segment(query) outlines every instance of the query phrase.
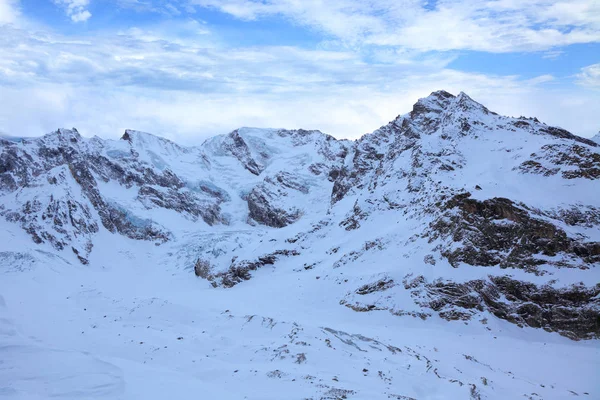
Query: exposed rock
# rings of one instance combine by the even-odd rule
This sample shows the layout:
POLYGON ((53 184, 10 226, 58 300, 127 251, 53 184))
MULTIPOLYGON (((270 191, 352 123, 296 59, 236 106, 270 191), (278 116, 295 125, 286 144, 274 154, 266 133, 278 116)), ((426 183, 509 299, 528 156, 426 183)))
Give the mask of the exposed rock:
POLYGON ((214 279, 212 275, 212 267, 209 261, 202 259, 198 259, 194 265, 194 269, 195 275, 204 279, 211 281, 214 279))
POLYGON ((486 310, 497 317, 519 325, 540 328, 561 334, 575 340, 582 339, 600 338, 600 284, 588 288, 582 284, 559 288, 555 288, 549 285, 538 286, 534 284, 513 279, 507 276, 490 277, 486 280, 474 280, 463 283, 439 280, 429 283, 421 276, 416 278, 405 280, 405 286, 411 288, 411 293, 419 304, 438 312, 442 318, 453 320, 469 320, 479 312, 486 310))
POLYGON ((276 228, 280 228, 288 225, 296 221, 300 218, 301 214, 300 210, 293 210, 290 212, 272 205, 270 200, 271 194, 262 186, 253 189, 247 197, 247 201, 250 218, 261 224, 276 228))
POLYGON ((180 213, 190 215, 194 217, 201 217, 210 226, 223 221, 220 214, 219 202, 214 203, 204 202, 192 192, 172 189, 160 190, 150 186, 144 185, 139 190, 138 198, 146 205, 150 203, 162 208, 175 210, 180 213))
POLYGON ((558 138, 571 140, 585 144, 594 147, 600 146, 593 140, 581 137, 573 134, 561 128, 548 126, 540 129, 540 132, 542 132, 558 138))
POLYGON ((248 146, 244 140, 240 135, 238 130, 235 130, 228 135, 225 144, 226 148, 230 151, 233 156, 239 160, 248 171, 255 175, 259 175, 264 170, 264 166, 260 165, 253 157, 248 146))
POLYGON ((516 204, 509 199, 495 198, 482 201, 471 199, 469 193, 457 194, 446 202, 443 208, 445 212, 431 224, 430 240, 441 238, 450 240, 449 244, 442 250, 442 254, 455 268, 464 263, 475 266, 489 266, 498 265, 503 268, 516 268, 537 272, 539 266, 549 264, 560 266, 586 268, 590 264, 600 261, 597 252, 598 242, 584 242, 568 237, 565 231, 547 221, 533 217, 525 206, 516 204), (573 263, 572 259, 567 263, 560 263, 543 257, 554 257, 561 254, 570 257, 574 256, 580 260, 579 264, 573 263), (452 246, 451 242, 460 243, 460 246, 452 246))
POLYGON ((342 227, 347 231, 354 230, 360 228, 360 221, 368 216, 368 214, 362 211, 358 204, 359 203, 355 203, 353 209, 345 219, 338 224, 342 227))
POLYGON ((298 191, 304 194, 308 194, 309 189, 305 182, 304 182, 297 176, 286 171, 282 171, 277 173, 274 177, 266 177, 265 181, 274 185, 281 186, 298 191))
POLYGON ((573 206, 568 209, 560 208, 556 210, 550 210, 543 213, 543 215, 556 220, 562 221, 568 225, 573 226, 581 226, 589 228, 600 226, 600 208, 589 206, 581 206, 577 207, 573 206))
POLYGON ((295 250, 279 250, 259 257, 255 260, 251 261, 247 260, 238 261, 234 259, 229 268, 225 271, 210 275, 206 279, 210 280, 214 287, 220 286, 230 288, 243 281, 251 279, 251 272, 267 265, 273 265, 281 257, 297 256, 301 254, 295 250))
POLYGON ((382 279, 375 282, 368 284, 362 286, 356 290, 356 293, 360 295, 364 295, 372 293, 379 291, 384 291, 395 285, 393 279, 382 279))
MULTIPOLYGON (((539 152, 531 154, 531 159, 522 163, 519 168, 522 172, 541 174, 545 176, 554 175, 562 171, 562 177, 566 179, 584 178, 593 180, 600 179, 600 151, 584 146, 577 144, 551 144, 542 146, 539 152), (552 165, 546 168, 543 164, 552 165)), ((584 142, 589 145, 594 142, 584 142)), ((594 143, 593 148, 598 146, 594 143)))
POLYGON ((169 238, 169 233, 164 231, 151 221, 147 219, 143 219, 131 214, 127 211, 114 204, 108 202, 103 198, 98 189, 96 181, 91 172, 87 162, 83 161, 79 161, 68 165, 72 175, 86 196, 97 211, 105 228, 111 232, 117 232, 133 239, 144 240, 157 240, 161 242, 166 242, 169 238))

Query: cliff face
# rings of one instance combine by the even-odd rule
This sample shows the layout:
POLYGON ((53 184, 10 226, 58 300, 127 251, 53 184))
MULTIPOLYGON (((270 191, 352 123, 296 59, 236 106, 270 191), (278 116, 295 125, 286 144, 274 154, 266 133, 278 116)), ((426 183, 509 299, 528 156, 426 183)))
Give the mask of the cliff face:
MULTIPOLYGON (((335 139, 318 131, 241 128, 227 135, 214 137, 198 147, 184 147, 149 134, 127 130, 120 141, 82 138, 76 130, 62 129, 37 139, 0 139, 0 212, 5 224, 20 226, 35 243, 67 260, 88 264, 94 258, 95 239, 103 232, 134 240, 150 241, 163 248, 169 263, 191 269, 202 260, 202 276, 216 286, 231 287, 252 278, 255 271, 263 267, 293 264, 301 271, 315 270, 341 282, 336 294, 341 304, 356 311, 388 311, 400 318, 439 316, 447 320, 480 321, 492 316, 515 324, 558 332, 572 339, 600 338, 600 196, 600 144, 529 118, 511 118, 498 115, 462 93, 456 96, 440 90, 417 102, 412 111, 354 142, 335 139), (342 280, 343 273, 361 278, 342 280)), ((21 254, 15 259, 30 259, 21 254)))

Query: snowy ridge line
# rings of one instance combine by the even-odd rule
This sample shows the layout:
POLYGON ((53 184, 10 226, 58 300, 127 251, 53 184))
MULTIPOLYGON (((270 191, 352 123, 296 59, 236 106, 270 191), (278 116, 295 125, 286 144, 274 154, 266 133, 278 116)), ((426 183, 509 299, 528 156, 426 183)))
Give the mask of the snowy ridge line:
POLYGON ((38 138, 0 138, 0 306, 0 356, 8 368, 0 368, 0 393, 17 398, 147 398, 204 393, 211 398, 386 399, 460 398, 475 399, 600 397, 594 373, 599 367, 600 311, 600 144, 530 118, 500 116, 466 95, 438 91, 418 101, 411 111, 355 141, 338 140, 319 131, 243 128, 207 140, 200 146, 188 147, 142 132, 127 130, 120 141, 82 137, 76 129, 62 129, 38 138), (55 375, 33 367, 65 360, 55 375), (78 369, 88 378, 76 380, 78 369))

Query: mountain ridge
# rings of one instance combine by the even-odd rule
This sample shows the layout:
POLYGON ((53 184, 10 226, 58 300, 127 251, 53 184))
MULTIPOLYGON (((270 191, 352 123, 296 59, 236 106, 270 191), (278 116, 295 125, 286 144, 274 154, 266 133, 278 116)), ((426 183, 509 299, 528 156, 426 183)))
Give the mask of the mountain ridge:
MULTIPOLYGON (((456 96, 444 90, 439 90, 433 92, 428 96, 419 99, 413 106, 413 110, 405 114, 400 114, 386 125, 381 125, 380 129, 406 116, 418 114, 423 110, 427 110, 433 104, 437 105, 439 111, 446 111, 447 106, 456 105, 459 107, 477 107, 481 108, 482 112, 497 115, 499 114, 490 110, 480 103, 472 99, 469 95, 462 91, 456 96), (440 103, 440 99, 446 100, 445 101, 440 103), (447 100, 456 100, 454 102, 447 100)), ((262 128, 246 126, 242 126, 228 133, 215 135, 207 138, 198 144, 183 146, 163 136, 156 135, 152 133, 129 128, 125 129, 124 133, 118 140, 129 140, 127 135, 132 134, 142 135, 167 141, 183 148, 191 148, 202 147, 204 143, 216 137, 227 136, 241 130, 248 130, 268 132, 298 132, 319 133, 338 141, 349 141, 354 142, 362 139, 362 137, 372 133, 366 133, 356 139, 338 139, 330 135, 319 130, 308 130, 301 128, 294 129, 276 128, 262 128)), ((575 135, 560 127, 547 125, 534 117, 521 117, 503 117, 517 120, 530 121, 551 128, 551 132, 543 132, 552 135, 561 135, 553 132, 565 132, 571 135, 566 137, 583 142, 592 146, 598 143, 593 139, 599 136, 597 135, 591 138, 586 138, 581 136, 575 135)), ((49 135, 56 135, 61 132, 74 131, 83 138, 75 128, 69 129, 63 127, 39 137, 24 137, 5 135, 0 136, 6 140, 10 138, 17 139, 34 140, 41 137, 49 135)), ((102 140, 113 140, 111 139, 102 139, 97 136, 92 136, 102 140)))
MULTIPOLYGON (((14 270, 43 270, 45 266, 67 270, 83 265, 90 271, 138 263, 149 271, 182 272, 207 292, 206 302, 242 293, 261 302, 261 314, 267 310, 285 319, 290 309, 345 315, 349 321, 380 320, 396 326, 396 319, 422 328, 463 329, 489 339, 506 334, 552 340, 596 342, 600 337, 600 201, 597 189, 600 178, 600 145, 532 118, 499 116, 466 95, 438 91, 417 101, 410 111, 356 140, 340 140, 319 131, 243 128, 207 139, 200 146, 181 146, 167 139, 128 129, 119 141, 82 137, 76 129, 62 129, 36 139, 0 140, 0 220, 5 229, 0 238, 15 244, 0 250, 0 260, 14 270), (279 293, 274 305, 253 291, 258 289, 279 293)), ((476 386, 473 380, 461 390, 492 398, 515 394, 497 369, 493 376, 503 382, 501 388, 476 386)), ((450 368, 437 384, 451 385, 463 378, 450 368)), ((338 333, 346 345, 360 337, 338 333)), ((551 399, 555 390, 535 388, 551 399)), ((325 325, 327 336, 340 330, 325 325)))

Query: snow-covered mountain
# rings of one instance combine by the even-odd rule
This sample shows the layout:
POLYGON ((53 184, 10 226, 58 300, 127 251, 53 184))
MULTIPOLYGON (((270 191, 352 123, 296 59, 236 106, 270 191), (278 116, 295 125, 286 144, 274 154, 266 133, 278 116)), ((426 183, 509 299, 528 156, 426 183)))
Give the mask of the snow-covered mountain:
POLYGON ((564 398, 577 395, 600 396, 593 371, 600 368, 600 144, 531 118, 499 116, 461 92, 457 97, 441 90, 416 102, 412 111, 356 141, 339 140, 318 131, 243 128, 210 139, 197 147, 185 147, 147 133, 129 130, 117 141, 83 137, 74 129, 61 129, 40 138, 0 138, 0 216, 2 220, 0 304, 6 303, 0 331, 0 359, 6 359, 8 368, 0 367, 0 392, 18 398, 73 396, 84 398, 160 398, 167 393, 190 399, 201 390, 214 398, 408 399, 413 398, 564 398), (33 365, 64 360, 64 366, 53 375, 33 365), (168 383, 152 382, 159 375, 168 383))

